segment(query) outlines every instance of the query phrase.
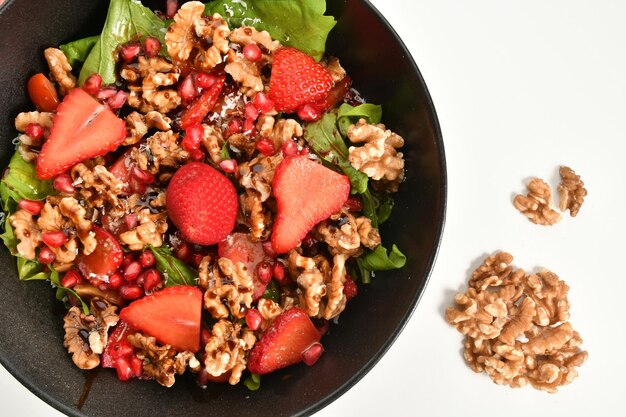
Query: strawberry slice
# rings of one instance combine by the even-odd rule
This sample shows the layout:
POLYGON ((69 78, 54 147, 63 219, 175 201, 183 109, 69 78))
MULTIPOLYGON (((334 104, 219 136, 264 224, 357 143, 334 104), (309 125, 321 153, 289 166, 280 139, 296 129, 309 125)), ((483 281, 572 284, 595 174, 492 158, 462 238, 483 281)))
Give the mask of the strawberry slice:
POLYGON ((85 278, 91 278, 106 279, 116 271, 122 263, 123 259, 123 252, 121 247, 117 240, 111 233, 104 229, 94 225, 92 231, 94 232, 97 243, 96 249, 89 255, 80 254, 77 261, 78 268, 85 278))
POLYGON ((278 254, 287 252, 296 247, 316 224, 339 211, 348 198, 350 190, 350 181, 347 177, 329 169, 303 156, 298 156, 285 159, 277 166, 272 187, 277 203, 277 215, 271 239, 274 251, 278 254))
POLYGON ((197 352, 200 348, 201 317, 202 309, 202 291, 194 286, 181 285, 166 288, 133 302, 122 310, 119 316, 121 320, 129 324, 132 328, 154 337, 162 344, 168 344, 177 351, 188 351, 197 352))
POLYGON ((128 348, 130 344, 126 341, 126 337, 132 333, 132 329, 123 321, 119 321, 112 332, 109 336, 106 346, 102 354, 101 363, 104 368, 111 368, 115 367, 116 359, 121 356, 128 356, 133 353, 132 347, 128 348))
POLYGON ((48 139, 44 143, 37 159, 36 168, 38 177, 42 179, 49 179, 64 172, 77 163, 97 156, 101 156, 116 149, 123 141, 126 135, 126 129, 125 122, 119 118, 107 107, 97 101, 82 89, 76 88, 69 93, 58 107, 48 139))
POLYGON ((248 366, 249 371, 256 374, 266 374, 285 367, 301 362, 303 358, 303 353, 312 345, 320 340, 320 334, 304 310, 294 307, 281 313, 263 335, 260 341, 255 344, 249 355, 248 366))
POLYGON ((184 111, 181 117, 181 128, 186 129, 196 124, 201 123, 206 116, 214 107, 220 95, 225 82, 225 76, 221 74, 214 83, 193 102, 188 109, 184 111))
POLYGON ((293 48, 283 47, 275 52, 270 79, 269 98, 274 102, 276 111, 291 113, 295 111, 304 104, 316 102, 325 98, 333 86, 333 80, 331 75, 325 67, 318 63, 310 56, 303 52, 293 48))
POLYGON ((257 275, 257 266, 260 262, 267 261, 271 261, 271 258, 266 255, 261 242, 254 242, 249 238, 249 234, 245 233, 233 233, 225 239, 218 243, 218 253, 219 257, 229 258, 234 263, 241 262, 245 264, 248 270, 253 276, 254 287, 253 294, 253 301, 258 300, 264 293, 268 284, 262 282, 257 275))

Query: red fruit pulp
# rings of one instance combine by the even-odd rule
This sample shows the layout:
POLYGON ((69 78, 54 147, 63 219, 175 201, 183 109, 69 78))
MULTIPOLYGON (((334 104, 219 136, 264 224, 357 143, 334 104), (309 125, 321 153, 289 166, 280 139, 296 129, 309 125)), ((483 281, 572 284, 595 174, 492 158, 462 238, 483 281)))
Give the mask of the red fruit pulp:
POLYGON ((85 278, 96 278, 103 279, 107 278, 115 272, 121 266, 123 259, 123 252, 120 245, 115 237, 109 232, 102 228, 94 225, 92 230, 94 231, 97 242, 96 249, 90 255, 85 255, 81 252, 78 258, 77 263, 79 269, 85 278))

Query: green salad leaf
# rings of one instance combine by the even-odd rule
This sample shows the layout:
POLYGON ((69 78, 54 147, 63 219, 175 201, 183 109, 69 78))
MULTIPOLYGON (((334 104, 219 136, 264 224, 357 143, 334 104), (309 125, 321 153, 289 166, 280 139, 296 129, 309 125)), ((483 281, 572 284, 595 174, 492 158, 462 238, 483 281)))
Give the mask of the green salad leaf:
POLYGON ((26 259, 17 255, 17 266, 19 279, 23 281, 40 280, 46 280, 50 278, 50 272, 44 272, 42 266, 39 262, 26 259))
POLYGON ((345 137, 347 134, 348 127, 352 124, 357 123, 359 119, 363 118, 369 123, 376 124, 380 123, 382 116, 382 106, 369 103, 365 103, 355 107, 345 103, 343 103, 338 110, 337 115, 337 123, 341 134, 345 137))
POLYGON ((0 237, 3 241, 5 245, 9 250, 11 254, 15 256, 18 254, 17 249, 17 245, 19 244, 19 240, 16 237, 13 231, 13 228, 9 220, 9 214, 5 213, 6 217, 4 221, 4 233, 1 234, 0 237))
POLYGON ((155 256, 156 260, 156 267, 158 271, 162 273, 165 279, 165 283, 166 287, 181 285, 194 285, 195 280, 198 276, 198 272, 193 268, 188 265, 174 256, 168 248, 164 246, 157 248, 151 246, 149 247, 155 256))
POLYGON ((357 259, 357 264, 361 275, 362 283, 369 283, 371 278, 371 273, 377 271, 382 271, 402 268, 406 262, 406 257, 398 248, 394 243, 391 250, 388 255, 387 249, 381 245, 377 246, 374 250, 357 259))
POLYGON ((70 305, 67 299, 68 294, 70 294, 78 300, 81 304, 83 311, 85 315, 89 315, 89 307, 75 291, 71 289, 62 286, 60 280, 60 275, 57 270, 51 269, 51 272, 49 274, 49 278, 53 286, 56 287, 56 296, 57 300, 64 302, 66 307, 69 309, 70 305))
POLYGON ((277 282, 275 280, 271 280, 267 286, 262 298, 269 299, 277 303, 281 302, 280 301, 280 289, 277 282))
POLYGON ((244 381, 244 385, 251 391, 255 391, 259 389, 261 385, 261 375, 257 374, 251 374, 251 375, 247 377, 244 381))
POLYGON ((160 40, 162 45, 162 53, 167 54, 165 43, 165 35, 167 24, 148 8, 143 6, 140 2, 132 0, 111 0, 103 30, 86 59, 79 76, 79 84, 83 83, 86 78, 93 73, 100 73, 104 84, 111 84, 116 81, 115 68, 116 61, 115 56, 116 51, 119 46, 137 37, 153 36, 160 40))
POLYGON ((73 69, 76 69, 84 63, 92 49, 99 40, 101 36, 98 35, 94 36, 88 37, 64 44, 59 46, 62 52, 64 53, 73 69))
POLYGON ((332 16, 325 16, 326 6, 326 0, 216 0, 205 5, 205 14, 210 15, 217 13, 223 16, 231 28, 247 25, 252 26, 259 30, 266 30, 275 39, 286 45, 299 49, 315 58, 318 62, 323 55, 328 34, 337 22, 332 16))
POLYGON ((8 169, 4 176, 0 182, 0 196, 5 212, 14 209, 11 205, 10 200, 16 203, 23 199, 36 200, 41 200, 53 192, 52 181, 45 180, 41 180, 37 177, 35 165, 25 161, 19 153, 15 152, 9 163, 8 169))

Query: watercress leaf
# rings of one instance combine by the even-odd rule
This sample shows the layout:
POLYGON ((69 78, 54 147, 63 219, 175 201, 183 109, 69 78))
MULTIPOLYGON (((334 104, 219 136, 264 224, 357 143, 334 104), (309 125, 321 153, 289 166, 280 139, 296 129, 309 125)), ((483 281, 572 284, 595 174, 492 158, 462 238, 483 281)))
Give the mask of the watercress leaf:
POLYGON ((152 12, 149 8, 143 6, 140 2, 132 0, 111 0, 103 30, 84 63, 79 76, 79 84, 83 83, 86 78, 93 73, 100 73, 104 84, 113 84, 116 80, 115 70, 116 60, 116 51, 119 46, 139 36, 150 36, 155 37, 161 41, 162 48, 161 53, 167 54, 165 42, 166 23, 152 12))
POLYGON ((232 28, 246 25, 255 27, 256 29, 268 31, 272 37, 285 45, 293 47, 303 51, 319 61, 323 55, 328 34, 337 22, 332 16, 325 16, 326 6, 326 0, 320 0, 217 0, 207 4, 205 8, 205 15, 211 15, 217 12, 224 17, 232 28))
POLYGON ((32 260, 28 260, 22 257, 17 256, 17 263, 18 275, 19 279, 23 281, 40 280, 47 280, 50 276, 50 272, 44 272, 42 266, 39 262, 32 260))
POLYGON ((378 215, 377 211, 378 205, 378 200, 376 199, 368 188, 365 192, 361 194, 361 198, 363 202, 363 214, 371 220, 371 224, 376 229, 379 225, 378 215))
POLYGON ((13 228, 9 220, 10 213, 5 213, 6 217, 4 221, 4 233, 1 234, 0 237, 3 241, 6 247, 7 247, 13 256, 17 255, 17 246, 19 242, 14 233, 13 228))
POLYGON ((174 256, 168 248, 164 246, 157 248, 150 246, 150 249, 156 257, 156 267, 158 271, 162 273, 165 279, 165 283, 166 287, 181 285, 193 285, 195 280, 198 276, 198 272, 193 268, 188 265, 174 256))
POLYGON ((376 210, 377 219, 379 224, 384 223, 390 216, 394 206, 394 200, 392 196, 387 193, 383 193, 379 198, 379 204, 376 210))
POLYGON ((382 116, 382 106, 369 103, 362 104, 355 107, 345 103, 343 103, 338 110, 337 115, 337 123, 340 131, 343 136, 347 135, 348 127, 352 124, 356 123, 359 119, 363 118, 369 123, 375 124, 380 123, 382 116))
POLYGON ((225 141, 220 153, 220 156, 222 160, 227 160, 231 159, 230 153, 229 150, 229 146, 228 141, 225 141))
POLYGON ((47 180, 40 180, 37 176, 34 164, 25 161, 19 153, 15 152, 3 177, 0 181, 0 197, 5 211, 14 210, 11 206, 10 200, 16 203, 23 199, 36 200, 40 200, 44 198, 53 191, 52 182, 47 180))
POLYGON ((68 301, 68 294, 70 294, 80 302, 85 315, 89 315, 90 313, 89 307, 75 291, 71 289, 62 286, 60 280, 60 274, 52 267, 50 272, 49 277, 51 283, 56 289, 56 299, 63 302, 67 308, 72 307, 68 301))
POLYGON ((75 70, 84 63, 92 49, 99 39, 99 35, 84 38, 58 46, 64 54, 73 68, 75 70))
POLYGON ((366 268, 363 263, 362 258, 358 258, 357 261, 357 267, 361 278, 361 282, 364 284, 369 284, 371 281, 371 271, 366 268))
POLYGON ((257 374, 251 374, 251 375, 247 377, 244 381, 244 385, 251 391, 255 391, 259 389, 261 384, 261 375, 257 374))
POLYGON ((362 263, 362 267, 370 271, 379 271, 396 269, 401 268, 406 264, 406 257, 398 248, 394 243, 391 250, 388 254, 387 249, 381 245, 377 246, 374 250, 365 255, 358 260, 362 263))
POLYGON ((271 280, 267 286, 262 298, 269 299, 277 303, 281 302, 280 301, 280 289, 276 281, 272 280, 271 280))

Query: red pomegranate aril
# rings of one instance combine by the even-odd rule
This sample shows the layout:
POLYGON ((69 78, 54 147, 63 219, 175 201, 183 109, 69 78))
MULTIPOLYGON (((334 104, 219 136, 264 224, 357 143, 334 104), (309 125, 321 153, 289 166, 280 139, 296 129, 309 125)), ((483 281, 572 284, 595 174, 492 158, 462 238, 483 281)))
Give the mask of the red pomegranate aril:
POLYGON ((135 253, 133 252, 129 252, 125 254, 122 262, 122 266, 125 267, 129 265, 131 263, 137 260, 137 257, 135 253))
POLYGON ((136 214, 134 213, 130 213, 126 215, 124 219, 128 230, 131 230, 138 226, 139 222, 136 214))
POLYGON ((299 151, 299 155, 304 156, 305 156, 310 154, 310 148, 307 146, 303 146, 301 150, 299 151))
POLYGON ((192 75, 188 75, 188 76, 184 78, 182 82, 180 83, 178 88, 178 92, 184 102, 189 102, 193 100, 197 96, 198 92, 196 86, 194 85, 194 81, 192 75))
POLYGON ((133 355, 134 351, 132 345, 126 340, 125 339, 114 342, 111 346, 109 353, 114 361, 120 358, 129 357, 133 355))
POLYGON ((66 234, 62 231, 54 231, 52 232, 44 232, 41 237, 43 242, 50 247, 57 248, 61 246, 67 242, 68 238, 66 234))
POLYGON ((82 277, 78 271, 74 270, 69 270, 63 277, 60 282, 61 286, 67 288, 73 288, 73 287, 82 283, 82 277))
POLYGON ((129 176, 128 185, 129 185, 129 189, 132 193, 136 194, 140 194, 140 195, 145 193, 147 189, 147 184, 138 180, 137 178, 133 176, 129 176))
POLYGON ((274 154, 276 151, 273 141, 268 138, 261 138, 260 140, 256 142, 256 149, 262 154, 266 156, 270 156, 274 154))
POLYGON ((203 149, 196 149, 191 152, 190 159, 195 162, 199 162, 203 161, 205 155, 204 154, 202 150, 203 149))
POLYGON ((152 184, 155 180, 154 176, 149 172, 145 170, 143 170, 139 168, 135 165, 134 164, 131 168, 130 173, 130 177, 134 178, 141 183, 146 184, 152 184))
POLYGON ((276 279, 279 283, 283 282, 285 278, 285 269, 284 265, 280 262, 279 263, 278 261, 273 264, 272 269, 272 277, 276 279))
POLYGON ((224 172, 231 173, 235 172, 237 168, 237 164, 236 160, 232 159, 227 159, 229 160, 224 160, 219 163, 219 166, 224 172))
POLYGON ((310 104, 306 104, 297 109, 297 114, 299 118, 305 121, 315 121, 319 120, 321 116, 321 112, 314 106, 310 104))
POLYGON ((324 349, 320 342, 316 342, 310 346, 302 353, 302 357, 303 361, 306 365, 311 366, 317 362, 323 353, 324 349))
POLYGON ((254 120, 249 119, 245 119, 243 123, 243 127, 242 128, 243 134, 247 135, 254 136, 256 132, 256 129, 254 120))
POLYGON ((133 281, 137 279, 142 270, 142 266, 140 262, 138 261, 134 261, 130 263, 124 268, 123 275, 124 279, 127 281, 133 281))
POLYGON ((259 92, 254 96, 253 103, 259 110, 262 114, 268 113, 273 111, 275 106, 273 101, 263 92, 259 92))
POLYGON ((113 97, 117 94, 118 90, 114 87, 105 87, 101 89, 95 94, 96 98, 101 101, 105 101, 113 97))
POLYGON ((24 210, 33 215, 38 215, 41 211, 44 205, 45 204, 41 201, 29 200, 25 199, 19 201, 18 206, 19 208, 24 210))
POLYGON ((127 99, 126 93, 123 91, 118 91, 114 96, 106 100, 106 103, 108 107, 112 110, 116 110, 122 107, 125 103, 127 99))
POLYGON ((154 265, 156 259, 154 253, 150 250, 146 250, 140 255, 139 260, 141 264, 144 268, 148 268, 154 265))
POLYGON ((124 299, 129 300, 134 300, 140 298, 143 294, 143 289, 140 287, 136 285, 127 285, 120 287, 119 292, 119 293, 124 299))
POLYGON ((249 61, 254 62, 258 62, 262 57, 262 52, 258 45, 254 43, 250 43, 243 48, 243 54, 249 61))
POLYGON ((209 340, 212 336, 211 332, 207 329, 206 328, 202 328, 201 331, 201 343, 202 347, 206 346, 209 340))
POLYGON ((344 205, 350 212, 359 212, 363 210, 363 204, 362 199, 356 196, 350 196, 344 205))
POLYGON ((200 253, 193 253, 191 257, 191 263, 194 267, 199 268, 201 262, 204 257, 204 255, 200 253))
POLYGON ((99 73, 93 73, 83 82, 82 86, 83 90, 92 95, 96 95, 101 88, 103 80, 99 73))
POLYGON ((141 51, 141 44, 137 43, 127 43, 121 47, 120 52, 120 57, 127 63, 132 63, 137 57, 141 51))
POLYGON ((72 194, 76 191, 72 183, 72 180, 70 176, 66 174, 61 174, 54 178, 53 184, 53 188, 58 191, 62 193, 68 194, 72 194))
POLYGON ((144 41, 144 51, 146 56, 149 57, 155 57, 159 54, 161 47, 161 43, 157 38, 148 36, 144 41))
POLYGON ((112 274, 109 278, 108 286, 113 289, 117 289, 121 287, 124 283, 124 280, 120 273, 115 272, 117 273, 112 274))
POLYGON ((358 287, 355 281, 353 280, 348 276, 347 275, 343 288, 343 292, 346 297, 347 302, 358 295, 358 287))
POLYGON ((272 258, 276 256, 276 254, 273 248, 271 241, 271 239, 268 239, 268 240, 262 243, 262 245, 264 252, 267 256, 272 257, 272 258))
POLYGON ((201 387, 205 387, 207 386, 209 381, 208 377, 208 373, 206 370, 206 368, 204 368, 199 372, 198 377, 198 383, 201 387))
POLYGON ((236 117, 229 121, 224 137, 228 137, 236 133, 241 133, 243 129, 243 124, 241 119, 236 117))
POLYGON ((315 323, 317 329, 320 334, 321 337, 323 337, 328 331, 330 327, 330 322, 327 320, 322 320, 321 323, 315 323))
POLYGON ((117 372, 118 379, 122 381, 126 381, 132 378, 134 374, 129 361, 125 357, 121 357, 116 360, 114 365, 117 372))
POLYGON ((261 262, 257 264, 256 269, 256 275, 258 279, 261 283, 265 285, 269 283, 272 277, 272 266, 267 262, 261 262))
POLYGON ((36 123, 29 123, 26 127, 24 133, 32 139, 32 140, 37 141, 42 139, 44 135, 44 129, 40 124, 36 123))
POLYGON ((253 308, 248 310, 245 316, 245 320, 247 325, 251 330, 255 331, 259 329, 261 325, 263 319, 260 312, 256 309, 253 308))
POLYGON ((166 17, 170 19, 174 17, 174 16, 178 10, 179 6, 179 1, 177 0, 166 0, 166 17))
POLYGON ((285 158, 297 155, 299 154, 298 148, 296 142, 292 140, 286 140, 281 149, 282 153, 285 158))
POLYGON ((180 260, 184 262, 188 262, 192 259, 192 254, 190 246, 185 242, 183 242, 176 248, 174 252, 176 257, 180 260))
POLYGON ((130 360, 130 368, 131 368, 134 375, 134 376, 138 377, 142 375, 143 373, 143 361, 136 356, 132 356, 130 360))
POLYGON ((255 121, 258 119, 259 113, 259 109, 251 102, 249 102, 245 104, 245 108, 244 112, 246 120, 250 120, 255 121))
POLYGON ((185 132, 186 134, 182 141, 183 148, 188 152, 192 152, 199 149, 204 133, 204 127, 198 123, 186 129, 185 132))
POLYGON ((203 72, 200 72, 196 74, 195 79, 195 83, 197 87, 204 90, 209 88, 217 81, 217 77, 215 75, 203 72))
POLYGON ((151 268, 142 273, 143 279, 143 287, 146 292, 152 291, 161 286, 162 282, 162 277, 160 272, 153 268, 151 268))
POLYGON ((45 246, 40 249, 38 256, 38 262, 45 265, 51 264, 55 259, 55 255, 51 250, 51 249, 45 246))

